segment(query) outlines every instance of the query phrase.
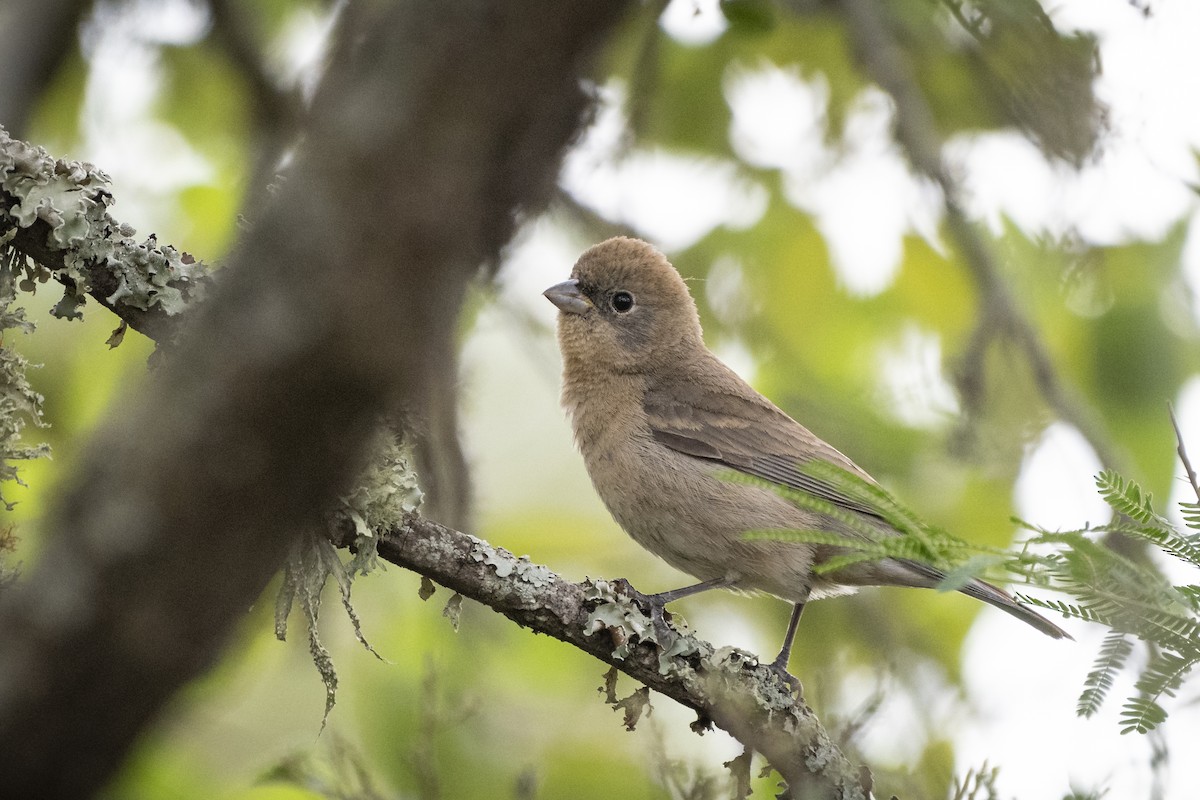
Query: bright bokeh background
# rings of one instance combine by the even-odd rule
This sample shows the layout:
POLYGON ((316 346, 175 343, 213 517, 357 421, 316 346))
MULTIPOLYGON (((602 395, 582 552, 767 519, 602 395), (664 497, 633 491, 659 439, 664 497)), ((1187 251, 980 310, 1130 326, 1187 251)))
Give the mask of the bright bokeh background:
MULTIPOLYGON (((610 55, 598 119, 564 165, 561 182, 569 201, 524 225, 494 285, 479 290, 464 337, 461 364, 462 440, 473 468, 478 535, 575 578, 624 575, 645 591, 673 588, 687 580, 624 538, 593 494, 559 408, 553 308, 540 296, 598 236, 590 214, 658 243, 691 279, 712 348, 780 405, 843 450, 936 522, 980 543, 1003 544, 1020 535, 1009 515, 1064 530, 1107 519, 1091 483, 1100 461, 1079 429, 1047 410, 1015 348, 992 348, 984 401, 966 412, 954 374, 977 317, 975 289, 941 228, 941 195, 913 173, 891 137, 891 100, 858 77, 837 21, 822 13, 754 34, 730 31, 714 0, 674 0, 660 20, 656 71, 637 61, 648 23, 629 27, 610 55)), ((629 735, 596 694, 603 665, 468 605, 457 635, 440 615, 445 590, 422 604, 415 576, 393 569, 355 584, 356 601, 368 635, 390 664, 363 653, 330 604, 324 628, 342 678, 338 708, 318 738, 324 691, 302 643, 272 640, 269 596, 250 614, 236 648, 213 673, 185 691, 144 743, 118 786, 121 797, 308 797, 307 791, 268 775, 298 754, 317 753, 323 770, 359 758, 381 791, 419 797, 666 797, 720 770, 739 748, 723 734, 692 735, 689 715, 660 698, 652 717, 629 735)), ((1016 297, 1045 338, 1062 377, 1097 415, 1133 477, 1172 503, 1187 499, 1164 406, 1173 401, 1191 450, 1200 459, 1200 211, 1196 151, 1200 141, 1200 5, 1184 0, 1150 2, 1151 14, 1125 0, 1063 0, 1048 10, 1059 30, 1095 34, 1103 67, 1094 88, 1109 110, 1101 149, 1079 169, 1053 161, 1014 129, 965 124, 950 134, 945 155, 965 185, 969 211, 991 234, 1016 297)), ((811 607, 792 667, 829 725, 863 722, 854 742, 883 784, 906 796, 935 796, 972 766, 999 765, 1002 795, 1034 800, 1107 787, 1112 797, 1200 795, 1200 764, 1187 755, 1200 735, 1194 692, 1175 703, 1161 739, 1118 735, 1119 685, 1101 717, 1078 720, 1073 707, 1103 632, 1071 624, 1077 643, 1053 642, 963 598, 883 589, 811 607), (1150 764, 1161 745, 1171 754, 1156 770, 1150 764)), ((48 91, 29 137, 55 153, 94 161, 114 177, 117 218, 214 263, 232 245, 251 152, 247 89, 207 42, 209 19, 200 5, 176 0, 113 5, 84 27, 80 54, 48 91)), ((54 460, 30 465, 19 517, 27 559, 37 557, 37 519, 61 471, 124 385, 137 381, 150 347, 132 334, 115 353, 103 347, 113 321, 93 307, 82 325, 46 318, 20 349, 43 366, 31 379, 46 396, 54 460)), ((788 613, 778 601, 713 593, 679 604, 688 621, 709 640, 773 654, 788 613)), ((311 82, 328 19, 319 4, 261 3, 271 66, 281 82, 311 82)))

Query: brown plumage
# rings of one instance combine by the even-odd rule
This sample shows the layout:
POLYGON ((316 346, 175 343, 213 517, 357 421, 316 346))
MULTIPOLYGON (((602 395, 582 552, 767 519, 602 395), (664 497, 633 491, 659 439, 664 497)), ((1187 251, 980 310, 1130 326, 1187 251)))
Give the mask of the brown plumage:
MULTIPOLYGON (((882 535, 898 535, 868 507, 800 471, 798 465, 814 460, 827 461, 871 481, 867 473, 755 391, 704 347, 696 306, 679 274, 663 255, 645 242, 620 236, 593 246, 578 259, 569 279, 544 292, 559 309, 558 336, 564 364, 562 397, 594 487, 613 516, 636 542, 702 583, 651 597, 656 615, 671 600, 718 586, 768 592, 796 604, 786 640, 774 667, 784 673, 796 625, 805 601, 870 585, 935 587, 944 575, 918 562, 891 559, 854 564, 831 575, 814 575, 812 567, 838 552, 839 548, 792 542, 745 540, 744 531, 762 529, 818 529, 860 538, 863 534, 829 517, 799 507, 766 488, 724 480, 719 473, 733 469, 817 495, 877 526, 882 535)), ((960 591, 1004 610, 1057 639, 1068 634, 992 585, 975 579, 960 591)))

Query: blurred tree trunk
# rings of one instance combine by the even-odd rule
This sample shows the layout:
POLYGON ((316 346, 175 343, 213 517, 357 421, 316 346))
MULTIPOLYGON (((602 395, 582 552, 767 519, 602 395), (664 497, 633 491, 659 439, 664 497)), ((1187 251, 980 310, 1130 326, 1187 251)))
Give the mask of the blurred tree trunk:
POLYGON ((14 137, 25 138, 30 114, 36 101, 42 94, 61 64, 74 49, 78 36, 78 28, 83 15, 92 5, 90 0, 9 0, 0 6, 0 122, 14 137))
POLYGON ((109 780, 136 737, 180 686, 214 663, 234 627, 265 587, 297 533, 315 525, 361 467, 362 449, 382 413, 403 418, 429 385, 446 385, 444 359, 468 279, 510 239, 518 212, 539 210, 551 197, 562 154, 585 120, 590 102, 580 87, 579 72, 626 8, 622 3, 482 0, 449 4, 350 4, 332 61, 307 123, 306 144, 274 204, 253 213, 254 222, 210 300, 197 310, 164 364, 102 427, 64 488, 37 565, 3 597, 0 615, 0 784, 11 797, 88 797, 109 780))

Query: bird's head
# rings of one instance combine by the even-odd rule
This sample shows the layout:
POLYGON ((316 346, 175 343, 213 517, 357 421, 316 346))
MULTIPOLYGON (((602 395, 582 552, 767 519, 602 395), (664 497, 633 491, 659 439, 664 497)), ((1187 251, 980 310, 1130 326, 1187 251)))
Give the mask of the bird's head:
POLYGON ((703 343, 697 309, 681 276, 661 252, 641 240, 618 236, 595 245, 583 253, 574 266, 570 279, 547 289, 543 294, 560 309, 558 324, 559 340, 565 362, 575 361, 620 372, 641 372, 663 368, 703 343))

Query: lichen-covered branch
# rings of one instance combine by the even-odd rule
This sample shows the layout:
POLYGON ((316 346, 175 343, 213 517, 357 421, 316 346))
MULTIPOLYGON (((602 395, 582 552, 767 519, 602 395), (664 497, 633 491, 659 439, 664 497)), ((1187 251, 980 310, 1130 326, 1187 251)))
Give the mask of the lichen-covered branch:
MULTIPOLYGON (((378 537, 377 553, 387 561, 412 570, 489 607, 535 632, 546 634, 587 652, 658 692, 698 712, 702 724, 713 723, 765 757, 787 782, 794 798, 870 798, 870 775, 852 764, 831 739, 804 700, 793 695, 779 677, 753 655, 731 647, 718 648, 684 631, 662 649, 647 615, 616 584, 592 580, 579 585, 563 579, 548 568, 469 535, 445 527, 416 515, 408 515, 400 525, 378 537)), ((355 533, 347 527, 341 545, 352 543, 355 533)))
POLYGON ((175 319, 194 301, 202 298, 212 280, 205 266, 169 245, 159 245, 154 236, 140 243, 133 239, 134 229, 115 220, 107 211, 113 200, 108 176, 91 164, 52 158, 44 149, 13 138, 0 126, 0 245, 10 257, 6 266, 13 274, 24 273, 21 288, 28 290, 52 277, 65 287, 63 296, 51 313, 67 319, 78 317, 87 294, 117 315, 124 323, 159 342, 169 337, 175 319))

